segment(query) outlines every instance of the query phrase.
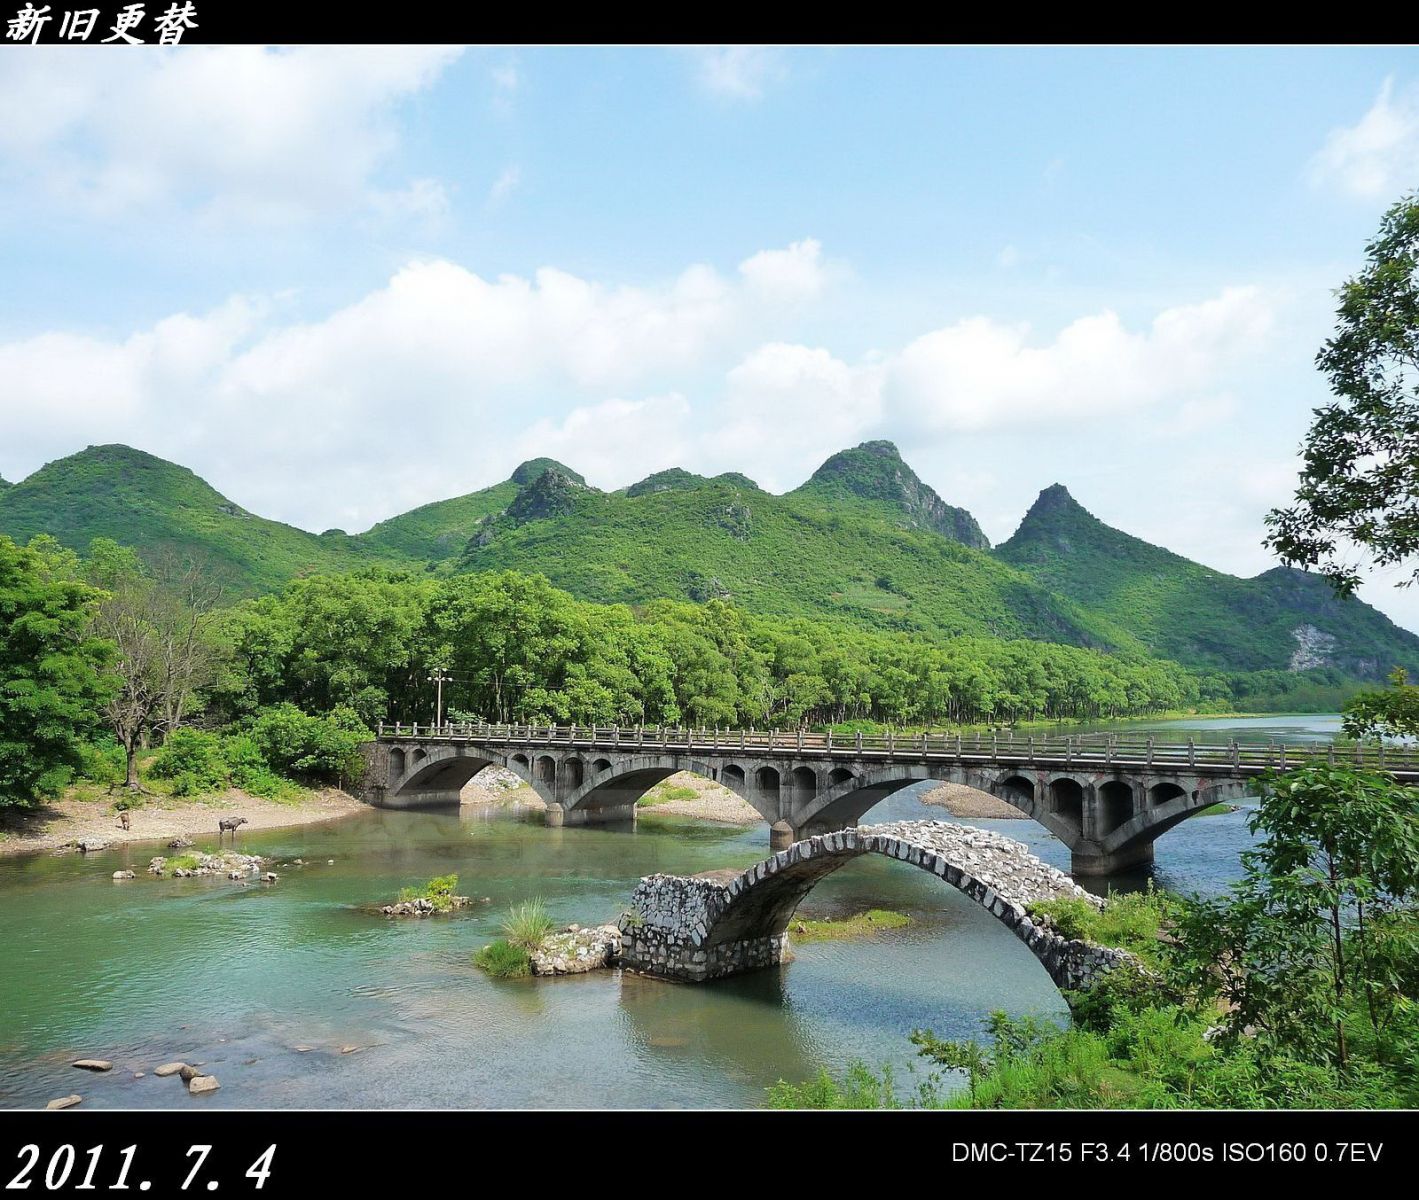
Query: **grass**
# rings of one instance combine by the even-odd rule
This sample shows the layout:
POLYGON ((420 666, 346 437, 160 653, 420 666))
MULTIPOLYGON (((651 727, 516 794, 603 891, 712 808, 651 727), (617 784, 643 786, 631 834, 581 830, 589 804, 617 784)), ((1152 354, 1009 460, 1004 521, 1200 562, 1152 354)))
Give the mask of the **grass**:
POLYGON ((1071 897, 1034 903, 1027 907, 1031 916, 1049 916, 1058 932, 1065 937, 1131 951, 1147 962, 1157 962, 1161 936, 1171 917, 1173 901, 1150 885, 1148 891, 1112 894, 1100 910, 1087 901, 1071 897))
POLYGON ((420 887, 407 887, 400 889, 397 902, 406 903, 422 899, 430 901, 436 912, 449 912, 453 906, 452 899, 458 884, 458 875, 454 873, 448 875, 432 878, 420 887))
POLYGON ((531 975, 531 960, 527 950, 513 944, 505 938, 500 938, 480 948, 474 955, 474 961, 477 966, 496 978, 518 978, 531 975))
POLYGON ((544 901, 540 896, 513 906, 501 925, 506 943, 527 953, 539 949, 554 927, 554 922, 547 912, 544 901))
POLYGON ((901 928, 911 923, 911 918, 904 914, 888 910, 873 909, 847 918, 831 919, 798 919, 791 922, 790 932, 795 941, 805 941, 846 939, 870 935, 882 930, 901 928))
POLYGON ((656 785, 637 800, 637 807, 653 807, 671 801, 683 801, 696 799, 699 794, 696 789, 688 786, 676 786, 656 785))
POLYGON ((181 869, 186 870, 196 870, 200 865, 200 860, 196 854, 183 854, 166 859, 165 869, 170 872, 181 869))

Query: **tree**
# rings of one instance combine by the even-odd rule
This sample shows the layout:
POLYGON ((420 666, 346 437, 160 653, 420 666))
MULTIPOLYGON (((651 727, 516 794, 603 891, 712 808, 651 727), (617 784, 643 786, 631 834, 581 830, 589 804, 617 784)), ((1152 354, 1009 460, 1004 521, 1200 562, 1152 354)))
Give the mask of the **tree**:
POLYGON ((197 564, 168 569, 157 580, 145 572, 134 553, 106 539, 96 539, 90 549, 89 576, 105 589, 94 613, 93 630, 115 646, 119 684, 105 706, 104 713, 125 754, 125 788, 141 791, 136 755, 153 734, 178 728, 196 694, 218 681, 221 657, 209 635, 220 590, 207 582, 197 564))
POLYGON ((1186 987, 1221 997, 1227 1010, 1226 1027, 1233 1038, 1253 1028, 1282 1050, 1332 1062, 1340 1076, 1351 1056, 1349 1029, 1357 1020, 1367 1024, 1377 1058, 1383 1056, 1387 1029, 1396 1014, 1409 1003, 1395 984, 1396 957, 1387 946, 1393 932, 1406 926, 1404 906, 1419 892, 1419 794, 1380 773, 1316 764, 1263 780, 1260 805, 1248 823, 1265 836, 1257 848, 1243 853, 1244 877, 1230 897, 1187 905, 1179 927, 1186 956, 1179 961, 1186 987))
POLYGON ((1319 568, 1346 595, 1361 582, 1357 566, 1341 560, 1351 544, 1369 552, 1379 566, 1399 564, 1419 553, 1419 194, 1403 198, 1384 215, 1378 236, 1366 247, 1367 266, 1340 288, 1337 331, 1317 355, 1317 365, 1327 377, 1335 398, 1316 412, 1303 449, 1304 463, 1294 506, 1269 513, 1267 542, 1287 564, 1319 568))
POLYGON ((30 805, 37 799, 57 792, 83 760, 85 738, 100 722, 99 710, 113 684, 104 672, 111 658, 111 648, 88 632, 99 593, 76 580, 53 577, 50 560, 34 550, 19 547, 8 537, 0 536, 0 805, 30 805))

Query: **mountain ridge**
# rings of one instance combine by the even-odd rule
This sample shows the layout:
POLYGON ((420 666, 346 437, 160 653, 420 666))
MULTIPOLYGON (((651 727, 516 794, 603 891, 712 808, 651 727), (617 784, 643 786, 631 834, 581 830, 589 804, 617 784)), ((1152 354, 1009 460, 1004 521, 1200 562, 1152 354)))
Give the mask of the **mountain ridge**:
POLYGON ((802 486, 781 495, 766 492, 741 473, 706 476, 671 467, 615 492, 603 492, 554 458, 530 458, 499 484, 401 513, 354 535, 332 530, 319 535, 260 517, 228 499, 187 468, 123 445, 96 446, 47 464, 19 483, 0 488, 0 531, 23 540, 43 531, 82 552, 94 537, 110 537, 152 558, 169 550, 203 555, 230 578, 233 597, 273 590, 295 576, 379 566, 447 572, 509 568, 540 573, 583 599, 639 604, 661 599, 727 599, 764 614, 842 619, 866 627, 914 631, 935 637, 972 635, 1057 641, 1131 655, 1169 658, 1206 671, 1299 670, 1328 665, 1360 678, 1381 678, 1394 664, 1419 669, 1419 639, 1360 601, 1341 601, 1320 578, 1277 566, 1250 580, 1224 574, 1109 526, 1084 509, 1061 483, 1042 489, 1011 538, 992 549, 969 513, 948 504, 910 469, 890 442, 868 442, 831 456, 802 486))

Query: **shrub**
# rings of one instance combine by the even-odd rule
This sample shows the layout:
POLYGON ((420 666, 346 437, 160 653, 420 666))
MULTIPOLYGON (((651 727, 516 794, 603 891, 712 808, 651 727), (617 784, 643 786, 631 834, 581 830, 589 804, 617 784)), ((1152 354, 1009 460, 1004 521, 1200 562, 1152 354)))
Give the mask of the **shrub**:
POLYGON ((545 902, 538 897, 514 906, 502 924, 502 928, 507 942, 527 952, 538 949, 554 927, 554 923, 546 911, 545 902))
POLYGON ((149 769, 151 776, 174 780, 174 795, 186 796, 222 790, 230 785, 230 773, 223 750, 223 740, 219 734, 182 727, 169 734, 149 769))
POLYGON ((402 903, 422 899, 430 900, 436 912, 446 912, 452 910, 452 898, 458 883, 458 874, 452 873, 441 877, 435 877, 419 888, 410 887, 402 888, 397 899, 402 903))
POLYGON ((113 790, 126 781, 126 764, 124 751, 117 741, 110 738, 89 744, 83 748, 83 761, 79 771, 82 777, 113 790))
POLYGON ((314 781, 340 784, 359 777, 364 767, 358 748, 374 736, 353 709, 343 706, 322 717, 309 716, 290 703, 261 711, 251 725, 251 736, 264 761, 276 770, 314 781))
POLYGON ((526 976, 531 973, 531 960, 527 951, 505 939, 500 938, 480 948, 474 955, 475 964, 493 976, 499 978, 513 978, 526 976))

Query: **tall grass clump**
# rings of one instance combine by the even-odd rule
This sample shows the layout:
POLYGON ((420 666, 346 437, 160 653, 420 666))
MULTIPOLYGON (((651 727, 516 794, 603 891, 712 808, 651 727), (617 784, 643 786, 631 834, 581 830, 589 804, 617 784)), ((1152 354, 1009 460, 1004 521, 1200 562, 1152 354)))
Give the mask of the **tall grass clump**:
POLYGON ((554 923, 547 912, 544 900, 540 896, 513 906, 501 925, 505 939, 508 943, 529 953, 539 949, 554 927, 554 923))

